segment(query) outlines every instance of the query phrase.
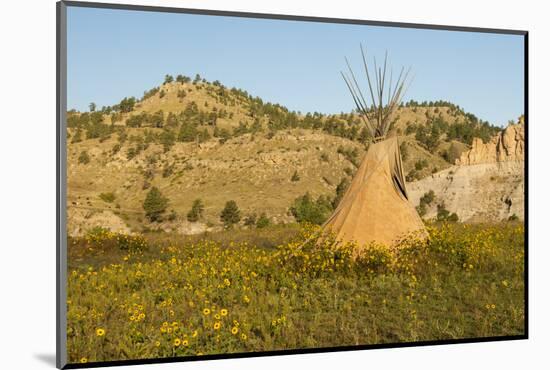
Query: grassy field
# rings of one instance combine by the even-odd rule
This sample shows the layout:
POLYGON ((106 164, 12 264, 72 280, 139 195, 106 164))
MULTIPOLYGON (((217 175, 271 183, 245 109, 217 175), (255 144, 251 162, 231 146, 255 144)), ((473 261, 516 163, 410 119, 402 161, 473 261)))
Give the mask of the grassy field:
POLYGON ((68 318, 67 337, 69 362, 79 362, 152 358, 351 345, 497 336, 524 334, 524 227, 517 222, 487 225, 431 225, 429 243, 408 240, 392 252, 372 245, 357 256, 351 252, 351 246, 328 248, 308 240, 316 231, 315 227, 275 226, 260 230, 238 230, 185 238, 164 233, 128 236, 97 230, 83 238, 69 238, 68 318))

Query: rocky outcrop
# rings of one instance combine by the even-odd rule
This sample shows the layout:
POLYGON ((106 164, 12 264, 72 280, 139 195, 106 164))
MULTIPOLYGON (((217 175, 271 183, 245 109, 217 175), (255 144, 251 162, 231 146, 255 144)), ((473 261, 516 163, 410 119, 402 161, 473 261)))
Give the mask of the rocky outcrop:
POLYGON ((126 234, 131 234, 131 230, 126 224, 123 219, 109 210, 100 210, 88 209, 84 207, 80 208, 73 206, 68 206, 67 223, 67 232, 71 237, 83 236, 87 231, 96 227, 106 228, 114 232, 126 234))
POLYGON ((461 222, 491 222, 505 220, 515 215, 519 219, 524 219, 524 167, 523 162, 513 161, 493 163, 485 163, 466 166, 454 166, 434 174, 431 176, 407 185, 409 199, 414 206, 419 206, 420 198, 431 189, 435 195, 435 200, 428 207, 424 219, 432 219, 437 216, 437 204, 444 204, 446 209, 457 214, 461 222))
POLYGON ((470 222, 488 222, 505 220, 511 218, 524 219, 524 152, 525 148, 524 133, 524 123, 522 119, 516 124, 512 124, 485 144, 478 138, 474 139, 471 150, 463 153, 454 166, 407 185, 411 203, 415 206, 419 205, 420 198, 431 190, 435 193, 435 199, 426 209, 425 219, 435 218, 437 214, 437 205, 444 204, 448 211, 456 213, 461 221, 470 222))
POLYGON ((521 118, 519 123, 510 125, 503 131, 491 139, 488 143, 484 143, 480 138, 474 138, 471 149, 463 153, 460 158, 456 160, 456 165, 472 165, 486 163, 492 163, 514 161, 524 161, 524 123, 521 118))

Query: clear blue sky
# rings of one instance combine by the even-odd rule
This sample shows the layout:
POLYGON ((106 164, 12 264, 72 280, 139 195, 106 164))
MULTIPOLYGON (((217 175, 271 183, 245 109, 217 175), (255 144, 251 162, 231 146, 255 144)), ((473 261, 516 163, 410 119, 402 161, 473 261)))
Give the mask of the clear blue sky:
POLYGON ((416 77, 404 100, 447 100, 455 103, 484 120, 500 125, 523 114, 524 88, 523 36, 411 29, 243 18, 68 7, 68 107, 85 111, 92 100, 99 106, 116 104, 125 96, 141 97, 144 91, 160 84, 165 74, 193 76, 197 73, 211 81, 220 80, 225 86, 242 88, 266 101, 276 102, 298 111, 331 113, 348 112, 355 107, 339 72, 345 68, 344 56, 349 58, 357 74, 361 71, 359 43, 365 45, 369 54, 382 58, 386 49, 396 70, 403 65, 412 67, 416 77))

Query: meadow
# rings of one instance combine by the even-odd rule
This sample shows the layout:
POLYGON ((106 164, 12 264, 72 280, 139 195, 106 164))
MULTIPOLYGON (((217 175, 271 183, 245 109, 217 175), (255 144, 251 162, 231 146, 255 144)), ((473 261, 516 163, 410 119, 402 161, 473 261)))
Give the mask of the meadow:
POLYGON ((311 237, 319 231, 315 226, 278 225, 252 230, 230 230, 214 234, 186 237, 165 233, 147 233, 140 235, 124 235, 97 228, 83 237, 69 239, 67 318, 67 336, 68 358, 70 363, 233 353, 450 339, 489 337, 524 334, 524 226, 516 221, 491 224, 433 224, 428 226, 430 238, 427 243, 410 238, 391 250, 374 245, 365 247, 360 254, 354 253, 352 244, 329 247, 333 241, 327 236, 321 244, 311 237))

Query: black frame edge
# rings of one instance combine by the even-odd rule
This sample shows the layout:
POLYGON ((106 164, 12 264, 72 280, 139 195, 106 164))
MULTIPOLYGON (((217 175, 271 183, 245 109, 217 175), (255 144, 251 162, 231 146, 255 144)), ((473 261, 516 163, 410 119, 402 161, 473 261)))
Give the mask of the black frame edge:
POLYGON ((249 18, 315 22, 364 25, 387 27, 409 28, 434 30, 491 33, 518 35, 524 35, 528 32, 526 30, 506 29, 486 28, 469 26, 438 25, 432 24, 365 20, 346 18, 335 18, 315 16, 305 16, 285 14, 263 13, 259 13, 239 11, 231 11, 210 9, 184 8, 143 5, 136 5, 112 3, 75 1, 68 0, 63 2, 66 6, 77 7, 94 8, 120 10, 144 11, 153 12, 178 13, 219 16, 227 16, 249 18))
POLYGON ((67 47, 66 43, 67 37, 67 7, 64 1, 56 2, 56 203, 57 207, 56 212, 56 367, 60 369, 67 365, 66 335, 66 281, 67 251, 65 226, 66 222, 66 132, 65 124, 66 120, 67 90, 67 47))
POLYGON ((526 335, 516 335, 512 336, 489 337, 479 338, 470 338, 446 340, 423 341, 419 342, 390 343, 367 345, 311 348, 273 351, 251 352, 247 352, 231 354, 220 354, 199 356, 181 357, 152 358, 144 359, 120 360, 100 362, 92 362, 83 364, 75 363, 69 363, 62 369, 71 369, 92 368, 150 364, 176 363, 187 362, 217 360, 229 359, 252 358, 278 356, 340 352, 348 352, 362 350, 389 349, 439 345, 468 344, 505 341, 518 340, 523 340, 527 339, 526 335))
POLYGON ((527 339, 529 338, 529 32, 525 32, 523 44, 524 50, 523 74, 524 93, 523 91, 524 103, 523 109, 525 132, 525 147, 524 151, 525 159, 523 170, 524 192, 523 214, 524 234, 524 242, 525 254, 523 260, 523 264, 524 274, 523 281, 525 292, 523 296, 525 300, 524 317, 524 332, 527 339))

